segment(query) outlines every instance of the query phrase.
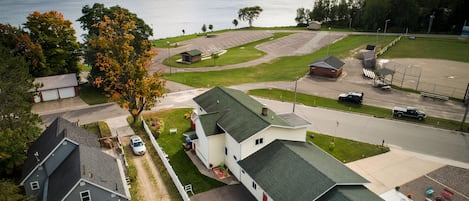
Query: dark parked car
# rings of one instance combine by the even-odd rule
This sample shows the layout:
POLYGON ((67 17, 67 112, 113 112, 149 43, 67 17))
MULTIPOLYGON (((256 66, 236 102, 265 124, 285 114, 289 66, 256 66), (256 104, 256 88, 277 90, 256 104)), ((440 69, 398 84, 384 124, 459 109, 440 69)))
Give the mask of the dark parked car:
POLYGON ((401 107, 394 107, 393 110, 393 115, 400 118, 403 117, 407 117, 414 118, 420 120, 420 121, 425 119, 426 118, 426 114, 422 111, 417 109, 414 107, 409 107, 409 106, 405 108, 401 107))
POLYGON ((361 93, 353 92, 349 92, 347 93, 343 93, 339 94, 338 99, 340 101, 347 101, 360 104, 362 103, 363 97, 364 96, 363 92, 361 93))

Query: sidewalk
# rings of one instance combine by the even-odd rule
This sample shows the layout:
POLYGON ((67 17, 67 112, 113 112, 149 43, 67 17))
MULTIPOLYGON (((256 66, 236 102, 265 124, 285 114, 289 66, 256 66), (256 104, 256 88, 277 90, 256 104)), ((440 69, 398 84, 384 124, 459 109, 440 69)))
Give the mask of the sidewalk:
MULTIPOLYGON (((391 151, 387 153, 363 159, 346 164, 346 166, 350 168, 360 175, 367 179, 371 183, 366 185, 366 187, 378 195, 382 195, 391 191, 397 186, 401 186, 401 191, 404 193, 413 191, 409 189, 421 188, 425 189, 428 184, 420 182, 421 178, 430 175, 435 174, 435 171, 448 167, 459 167, 458 170, 465 172, 463 175, 469 174, 469 164, 430 156, 404 150, 397 148, 391 147, 391 151)), ((462 172, 457 172, 445 171, 445 177, 458 177, 462 172)), ((468 192, 462 192, 467 194, 468 192)))

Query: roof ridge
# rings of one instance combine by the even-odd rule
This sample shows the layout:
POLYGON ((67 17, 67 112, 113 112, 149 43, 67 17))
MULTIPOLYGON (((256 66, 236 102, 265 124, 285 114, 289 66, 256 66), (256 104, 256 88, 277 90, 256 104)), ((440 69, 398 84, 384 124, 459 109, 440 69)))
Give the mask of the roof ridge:
MULTIPOLYGON (((221 87, 216 86, 219 88, 223 91, 223 93, 227 94, 229 96, 238 103, 244 108, 245 108, 256 116, 263 121, 269 124, 269 125, 273 125, 273 124, 263 118, 260 117, 258 113, 255 112, 245 105, 241 103, 238 99, 234 97, 229 93, 226 91, 224 90, 229 88, 221 87)), ((247 97, 252 98, 249 95, 245 94, 247 97)), ((275 112, 271 111, 276 115, 274 116, 277 116, 275 112)), ((244 93, 243 91, 242 93, 244 93)))

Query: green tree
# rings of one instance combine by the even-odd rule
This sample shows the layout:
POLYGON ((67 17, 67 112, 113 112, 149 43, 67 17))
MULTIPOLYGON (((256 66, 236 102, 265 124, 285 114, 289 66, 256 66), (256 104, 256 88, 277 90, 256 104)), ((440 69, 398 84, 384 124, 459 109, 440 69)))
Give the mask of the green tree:
MULTIPOLYGON (((143 110, 147 110, 156 105, 156 104, 165 93, 165 81, 161 79, 157 71, 153 75, 149 75, 146 68, 150 63, 153 55, 148 50, 141 54, 137 54, 134 47, 132 45, 134 41, 135 37, 132 33, 138 32, 138 27, 132 17, 125 9, 114 11, 112 18, 105 16, 103 20, 97 24, 99 31, 97 37, 88 39, 91 49, 100 50, 97 54, 97 61, 94 65, 100 72, 100 76, 95 78, 94 82, 97 87, 103 88, 107 95, 114 101, 118 102, 120 106, 128 110, 131 114, 133 118, 133 123, 137 121, 139 116, 143 110)), ((141 43, 150 43, 147 39, 141 43)), ((147 46, 143 44, 140 46, 147 46)))
POLYGON ((205 24, 204 23, 201 29, 204 34, 207 30, 207 28, 205 24))
POLYGON ((28 62, 29 68, 29 72, 34 75, 42 75, 47 71, 45 63, 45 59, 40 45, 36 43, 32 42, 28 34, 20 29, 9 25, 0 24, 0 44, 11 51, 15 56, 22 56, 28 62))
POLYGON ((417 26, 418 18, 415 16, 418 16, 418 9, 415 0, 392 0, 391 3, 390 14, 390 18, 388 19, 391 19, 393 24, 394 25, 401 28, 400 31, 406 30, 407 27, 411 30, 417 30, 417 26))
POLYGON ((232 23, 235 27, 236 28, 238 24, 238 20, 237 19, 233 19, 232 23))
POLYGON ((295 17, 295 21, 296 21, 298 26, 307 26, 311 20, 310 20, 309 16, 311 11, 308 9, 302 8, 298 8, 297 11, 297 16, 295 17))
POLYGON ((324 1, 325 0, 319 0, 315 2, 313 9, 311 13, 311 18, 316 21, 322 22, 326 21, 326 20, 328 16, 329 9, 324 1))
POLYGON ((44 12, 46 13, 34 12, 27 17, 27 21, 24 25, 28 29, 31 40, 41 46, 44 56, 47 71, 41 71, 40 74, 35 74, 35 76, 45 76, 69 73, 79 73, 78 63, 80 54, 80 48, 75 35, 75 31, 72 26, 72 24, 69 20, 65 20, 62 14, 56 11, 44 12))
POLYGON ((40 129, 37 124, 40 122, 38 115, 31 113, 33 94, 27 91, 33 88, 33 79, 29 73, 28 66, 23 57, 15 56, 6 48, 0 46, 0 79, 0 169, 0 177, 7 175, 11 175, 19 172, 26 157, 25 150, 28 150, 28 144, 34 141, 40 135, 40 129))
POLYGON ((208 24, 210 25, 208 27, 211 32, 213 32, 213 28, 214 28, 212 24, 208 24))
POLYGON ((83 15, 77 20, 81 23, 81 27, 88 33, 84 35, 85 42, 83 44, 85 63, 93 67, 90 73, 91 80, 97 77, 102 76, 99 69, 94 66, 97 61, 97 53, 105 50, 103 49, 97 49, 97 47, 91 47, 89 40, 97 40, 100 30, 98 25, 107 18, 113 19, 117 18, 116 13, 123 13, 129 17, 135 24, 136 28, 133 30, 129 30, 129 33, 133 35, 134 39, 130 42, 132 47, 134 48, 134 56, 137 57, 144 54, 151 49, 151 44, 147 42, 153 34, 153 29, 149 26, 140 18, 135 14, 124 8, 117 6, 113 6, 108 8, 99 3, 95 3, 91 8, 88 4, 82 8, 83 15))
POLYGON ((243 8, 238 11, 238 17, 239 19, 244 21, 248 21, 250 27, 252 27, 252 22, 259 17, 260 13, 264 10, 259 6, 254 6, 252 7, 247 7, 243 8))
POLYGON ((363 28, 367 30, 376 30, 381 27, 381 30, 384 30, 384 24, 386 19, 389 19, 390 5, 390 0, 367 0, 364 7, 363 19, 364 21, 364 26, 363 28))
POLYGON ((36 200, 32 197, 26 196, 21 193, 21 190, 19 186, 14 183, 14 182, 9 180, 1 179, 0 182, 0 189, 2 189, 2 193, 0 193, 0 200, 7 201, 31 201, 36 200))

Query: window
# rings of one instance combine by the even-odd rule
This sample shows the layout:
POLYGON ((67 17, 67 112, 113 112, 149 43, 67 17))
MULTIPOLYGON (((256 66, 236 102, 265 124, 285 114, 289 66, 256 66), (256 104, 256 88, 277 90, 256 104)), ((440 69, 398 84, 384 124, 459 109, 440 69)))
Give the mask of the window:
POLYGON ((262 144, 263 142, 263 138, 260 138, 255 140, 255 145, 262 144))
POLYGON ((253 181, 252 186, 255 190, 257 188, 257 184, 254 182, 253 181))
POLYGON ((229 154, 228 153, 228 150, 226 146, 225 148, 225 155, 229 154))
POLYGON ((237 159, 237 158, 234 154, 233 157, 236 161, 237 159))
POLYGON ((90 192, 89 190, 85 191, 80 192, 80 197, 81 201, 91 201, 90 192))
POLYGON ((37 181, 32 182, 30 184, 31 190, 36 190, 40 189, 39 182, 37 181))

